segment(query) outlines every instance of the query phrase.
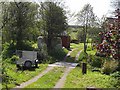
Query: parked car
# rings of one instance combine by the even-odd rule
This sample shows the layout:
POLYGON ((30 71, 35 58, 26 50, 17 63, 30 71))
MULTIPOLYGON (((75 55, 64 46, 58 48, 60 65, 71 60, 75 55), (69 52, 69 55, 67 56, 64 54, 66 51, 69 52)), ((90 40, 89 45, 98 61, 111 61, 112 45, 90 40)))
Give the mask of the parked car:
POLYGON ((37 52, 35 51, 18 51, 17 54, 19 57, 19 59, 16 63, 17 68, 23 67, 27 68, 31 68, 33 66, 38 67, 38 65, 37 52))

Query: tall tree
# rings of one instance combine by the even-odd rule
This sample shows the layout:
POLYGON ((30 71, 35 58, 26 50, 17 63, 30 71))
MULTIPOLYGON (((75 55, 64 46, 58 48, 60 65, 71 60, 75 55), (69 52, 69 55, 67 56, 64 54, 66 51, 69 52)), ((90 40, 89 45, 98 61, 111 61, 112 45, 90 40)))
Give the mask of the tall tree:
POLYGON ((66 30, 67 26, 66 19, 68 18, 65 16, 65 12, 62 7, 61 8, 57 2, 45 2, 41 4, 41 11, 42 9, 41 15, 42 13, 42 18, 44 21, 44 25, 43 29, 47 36, 47 45, 48 51, 50 51, 52 47, 51 44, 52 41, 54 37, 58 36, 60 34, 64 31, 66 30))
POLYGON ((83 8, 77 15, 77 19, 79 24, 83 26, 84 36, 84 52, 86 53, 87 46, 86 41, 88 28, 93 26, 95 22, 95 16, 93 12, 93 8, 90 4, 86 4, 83 8))
POLYGON ((3 40, 6 39, 4 40, 9 40, 10 43, 16 43, 17 50, 18 49, 22 49, 22 45, 25 40, 30 38, 28 38, 29 36, 30 33, 31 35, 31 31, 29 30, 33 30, 30 28, 33 28, 35 24, 37 11, 37 5, 33 4, 35 3, 27 2, 6 2, 8 3, 4 3, 2 11, 3 11, 3 24, 4 22, 3 26, 4 25, 2 29, 3 29, 3 40), (7 36, 8 38, 5 37, 7 36))

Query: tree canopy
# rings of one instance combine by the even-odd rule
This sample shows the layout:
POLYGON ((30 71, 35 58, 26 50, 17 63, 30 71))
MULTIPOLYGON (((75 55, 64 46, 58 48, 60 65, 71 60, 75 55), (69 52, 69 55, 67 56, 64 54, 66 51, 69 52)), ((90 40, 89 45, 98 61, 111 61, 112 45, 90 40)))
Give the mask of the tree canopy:
POLYGON ((44 25, 43 29, 45 32, 46 37, 47 35, 47 44, 49 50, 51 47, 51 42, 53 38, 59 35, 64 31, 67 29, 67 20, 66 22, 67 17, 65 16, 65 12, 63 8, 59 6, 60 5, 55 2, 43 2, 45 3, 41 3, 41 8, 42 12, 41 10, 42 18, 44 20, 44 24, 43 27, 44 25))

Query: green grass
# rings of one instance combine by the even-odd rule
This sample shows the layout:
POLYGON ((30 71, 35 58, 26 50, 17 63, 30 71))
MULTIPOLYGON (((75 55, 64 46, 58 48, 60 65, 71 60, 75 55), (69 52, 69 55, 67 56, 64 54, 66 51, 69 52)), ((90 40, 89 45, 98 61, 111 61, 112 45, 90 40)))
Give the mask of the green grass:
POLYGON ((63 75, 64 69, 65 68, 56 67, 55 68, 46 74, 35 82, 31 84, 24 88, 53 88, 57 82, 61 77, 63 75))
MULTIPOLYGON (((14 81, 8 84, 8 88, 12 88, 16 86, 15 83, 18 83, 19 84, 28 80, 39 74, 41 72, 46 69, 48 65, 46 64, 39 64, 39 68, 34 69, 36 70, 31 71, 27 70, 23 71, 17 71, 15 64, 12 64, 8 63, 9 67, 8 69, 7 67, 7 72, 8 76, 12 77, 13 80, 14 81)), ((2 87, 5 88, 4 83, 3 83, 2 87)))
POLYGON ((77 68, 73 69, 67 77, 67 79, 65 83, 64 88, 84 88, 89 87, 104 88, 114 88, 115 86, 116 80, 110 76, 101 74, 102 73, 96 72, 92 72, 89 70, 88 69, 87 74, 83 75, 82 75, 81 71, 82 72, 80 67, 75 67, 77 68))
POLYGON ((81 43, 77 44, 71 43, 71 47, 70 45, 71 49, 76 49, 74 50, 73 50, 69 57, 67 57, 66 61, 69 62, 76 62, 75 59, 75 58, 79 51, 83 49, 83 43, 81 43))
POLYGON ((76 44, 74 43, 70 43, 70 48, 73 49, 81 47, 83 47, 83 43, 76 44))
POLYGON ((76 55, 79 51, 83 49, 83 43, 76 44, 72 43, 71 46, 71 48, 76 49, 72 51, 74 52, 71 53, 71 57, 76 57, 76 55))

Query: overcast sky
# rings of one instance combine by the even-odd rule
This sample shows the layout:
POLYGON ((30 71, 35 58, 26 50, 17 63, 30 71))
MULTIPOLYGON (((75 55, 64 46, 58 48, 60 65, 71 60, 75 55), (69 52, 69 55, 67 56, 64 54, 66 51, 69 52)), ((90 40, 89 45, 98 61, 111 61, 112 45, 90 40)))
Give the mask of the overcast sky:
MULTIPOLYGON (((109 16, 110 11, 109 13, 111 6, 110 7, 111 3, 111 0, 63 0, 70 10, 72 12, 76 13, 82 9, 84 5, 88 3, 91 4, 92 8, 93 6, 93 12, 100 18, 104 15, 109 16)), ((45 0, 36 0, 34 1, 39 2, 43 1, 45 0)), ((72 21, 71 23, 73 23, 72 21)))
POLYGON ((67 5, 70 9, 72 12, 77 12, 81 10, 85 4, 90 3, 92 5, 94 13, 99 17, 103 17, 101 16, 108 14, 108 12, 110 9, 110 4, 111 0, 65 0, 67 5))

